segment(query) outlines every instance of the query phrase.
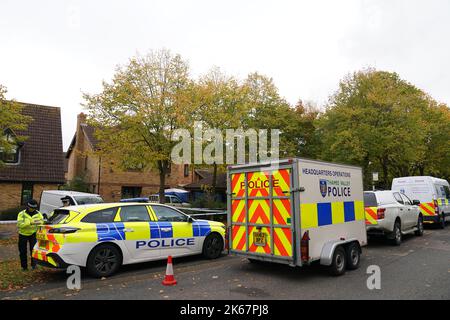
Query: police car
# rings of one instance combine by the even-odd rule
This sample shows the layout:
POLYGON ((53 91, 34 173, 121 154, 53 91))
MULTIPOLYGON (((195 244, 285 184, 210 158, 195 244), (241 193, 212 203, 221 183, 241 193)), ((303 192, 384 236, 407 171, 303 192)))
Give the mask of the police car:
POLYGON ((219 257, 224 249, 225 225, 219 222, 203 220, 196 220, 176 209, 162 204, 122 203, 110 203, 67 207, 56 210, 46 225, 40 226, 37 235, 37 243, 33 250, 33 257, 39 264, 51 267, 64 268, 71 264, 86 267, 89 273, 96 277, 104 277, 109 276, 116 272, 122 264, 128 264, 164 259, 170 255, 176 257, 199 254, 203 254, 207 259, 214 259, 219 257))

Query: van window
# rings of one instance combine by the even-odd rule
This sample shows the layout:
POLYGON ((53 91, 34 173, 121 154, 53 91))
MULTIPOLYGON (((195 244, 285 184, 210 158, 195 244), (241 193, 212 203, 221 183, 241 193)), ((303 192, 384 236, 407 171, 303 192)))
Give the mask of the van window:
POLYGON ((117 208, 107 208, 109 209, 105 209, 93 212, 89 214, 81 220, 81 222, 90 223, 109 223, 114 222, 115 217, 117 212, 117 208))
POLYGON ((364 203, 365 207, 376 207, 378 206, 376 197, 375 193, 371 192, 365 192, 364 195, 364 203))
POLYGON ((445 197, 450 200, 450 188, 448 186, 444 186, 445 197))
POLYGON ((104 202, 102 198, 98 196, 74 196, 74 198, 78 205, 93 204, 103 203, 104 202))

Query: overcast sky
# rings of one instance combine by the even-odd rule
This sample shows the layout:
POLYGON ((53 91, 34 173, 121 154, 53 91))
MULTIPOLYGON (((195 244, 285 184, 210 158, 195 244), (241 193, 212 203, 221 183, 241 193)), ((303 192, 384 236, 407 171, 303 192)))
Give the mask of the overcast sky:
POLYGON ((189 60, 193 77, 205 72, 213 66, 217 66, 227 73, 243 78, 250 72, 257 71, 273 78, 283 96, 293 104, 299 99, 310 100, 322 105, 337 88, 339 80, 348 73, 367 67, 398 72, 402 77, 428 92, 438 100, 450 104, 450 0, 339 0, 279 1, 245 0, 116 1, 34 1, 0 0, 0 83, 9 89, 8 97, 20 101, 61 107, 64 145, 65 151, 74 133, 77 115, 81 110, 81 92, 95 93, 101 89, 101 81, 111 79, 116 65, 126 63, 129 57, 153 49, 167 48, 189 60))

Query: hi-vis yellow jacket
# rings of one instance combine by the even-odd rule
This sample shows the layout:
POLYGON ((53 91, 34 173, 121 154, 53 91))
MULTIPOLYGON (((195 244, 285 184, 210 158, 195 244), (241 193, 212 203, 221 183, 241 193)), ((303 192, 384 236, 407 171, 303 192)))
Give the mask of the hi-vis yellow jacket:
POLYGON ((38 211, 33 215, 31 217, 26 211, 25 209, 18 214, 17 223, 18 230, 19 234, 26 236, 29 236, 37 232, 38 228, 38 224, 42 224, 44 223, 44 219, 42 214, 38 211))

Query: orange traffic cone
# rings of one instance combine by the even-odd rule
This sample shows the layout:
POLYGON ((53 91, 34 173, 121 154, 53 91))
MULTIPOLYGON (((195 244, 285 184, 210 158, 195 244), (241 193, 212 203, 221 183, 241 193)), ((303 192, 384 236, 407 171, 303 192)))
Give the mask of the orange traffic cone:
POLYGON ((174 277, 173 270, 172 257, 170 256, 168 256, 168 260, 167 264, 166 273, 164 280, 162 282, 163 285, 168 286, 176 285, 177 283, 177 282, 174 277))

